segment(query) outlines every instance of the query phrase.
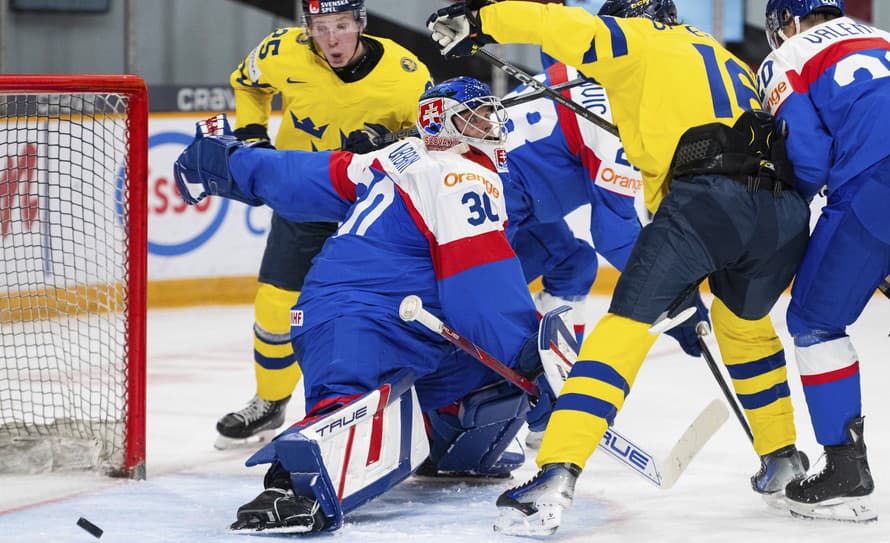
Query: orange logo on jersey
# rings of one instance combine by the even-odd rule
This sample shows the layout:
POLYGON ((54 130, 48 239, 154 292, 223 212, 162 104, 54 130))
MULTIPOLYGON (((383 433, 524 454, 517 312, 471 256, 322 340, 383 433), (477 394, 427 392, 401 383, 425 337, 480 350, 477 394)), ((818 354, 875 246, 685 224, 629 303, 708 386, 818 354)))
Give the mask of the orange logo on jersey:
POLYGON ((777 106, 778 106, 781 101, 782 96, 787 89, 786 82, 782 81, 771 91, 768 98, 768 102, 771 110, 777 106))
POLYGON ((619 175, 614 169, 608 167, 601 170, 600 177, 601 180, 607 183, 615 185, 624 189, 628 189, 635 194, 642 188, 642 179, 619 175))
POLYGON ((477 181, 482 183, 486 192, 496 198, 499 198, 500 194, 498 187, 493 183, 484 177, 475 173, 470 172, 468 173, 449 173, 445 176, 444 181, 445 186, 449 187, 453 187, 466 181, 468 182, 477 181))

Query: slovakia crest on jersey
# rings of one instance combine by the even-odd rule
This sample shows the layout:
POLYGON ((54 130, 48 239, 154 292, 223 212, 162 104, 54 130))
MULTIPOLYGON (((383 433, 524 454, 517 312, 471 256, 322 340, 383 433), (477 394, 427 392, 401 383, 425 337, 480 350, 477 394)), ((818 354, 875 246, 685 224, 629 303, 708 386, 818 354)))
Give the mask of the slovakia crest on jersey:
POLYGON ((422 129, 427 133, 431 135, 437 135, 442 129, 443 100, 440 98, 422 105, 419 114, 419 122, 422 129))
POLYGON ((498 169, 502 169, 506 168, 507 164, 507 152, 505 148, 496 148, 494 153, 496 160, 496 166, 498 169))

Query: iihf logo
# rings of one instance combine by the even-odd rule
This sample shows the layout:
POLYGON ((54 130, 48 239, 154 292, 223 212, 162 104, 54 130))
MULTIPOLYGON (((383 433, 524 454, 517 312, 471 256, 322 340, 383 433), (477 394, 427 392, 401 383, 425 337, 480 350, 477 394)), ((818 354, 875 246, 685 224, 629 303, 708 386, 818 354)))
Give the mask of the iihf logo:
POLYGON ((443 102, 441 98, 422 105, 419 114, 419 121, 422 129, 429 134, 436 135, 440 133, 443 127, 442 113, 443 109, 443 102))
POLYGON ((290 315, 291 327, 303 327, 303 310, 291 310, 290 315))

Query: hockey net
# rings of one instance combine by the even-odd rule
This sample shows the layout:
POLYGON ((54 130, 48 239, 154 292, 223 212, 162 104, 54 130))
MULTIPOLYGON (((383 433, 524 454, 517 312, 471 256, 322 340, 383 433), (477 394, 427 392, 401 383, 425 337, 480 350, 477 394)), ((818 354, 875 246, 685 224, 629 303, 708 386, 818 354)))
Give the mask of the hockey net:
POLYGON ((0 473, 28 473, 64 469, 97 469, 113 475, 144 477, 145 439, 145 344, 147 97, 144 82, 136 76, 0 76, 0 306, 0 473))

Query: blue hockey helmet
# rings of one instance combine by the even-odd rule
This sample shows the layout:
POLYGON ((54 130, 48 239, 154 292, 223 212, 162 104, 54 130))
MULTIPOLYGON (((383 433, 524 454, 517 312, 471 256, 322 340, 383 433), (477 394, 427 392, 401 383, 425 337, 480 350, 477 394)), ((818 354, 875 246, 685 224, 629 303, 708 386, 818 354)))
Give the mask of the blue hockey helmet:
POLYGON ((311 17, 319 15, 328 15, 348 12, 352 12, 361 29, 365 28, 367 21, 367 15, 364 0, 302 0, 302 8, 303 26, 308 29, 311 17))
POLYGON ((770 47, 775 50, 788 38, 782 30, 785 25, 793 24, 799 30, 799 19, 821 8, 834 9, 840 17, 845 13, 844 0, 769 0, 766 5, 765 22, 765 30, 770 47))
POLYGON ((499 98, 494 95, 488 85, 471 77, 462 76, 442 82, 427 89, 420 97, 417 129, 427 148, 431 150, 446 150, 460 144, 465 143, 485 153, 499 170, 505 166, 506 153, 504 146, 507 135, 507 118, 506 111, 499 98))
POLYGON ((670 25, 677 24, 677 8, 672 0, 606 0, 597 14, 622 18, 643 17, 647 18, 670 25))

